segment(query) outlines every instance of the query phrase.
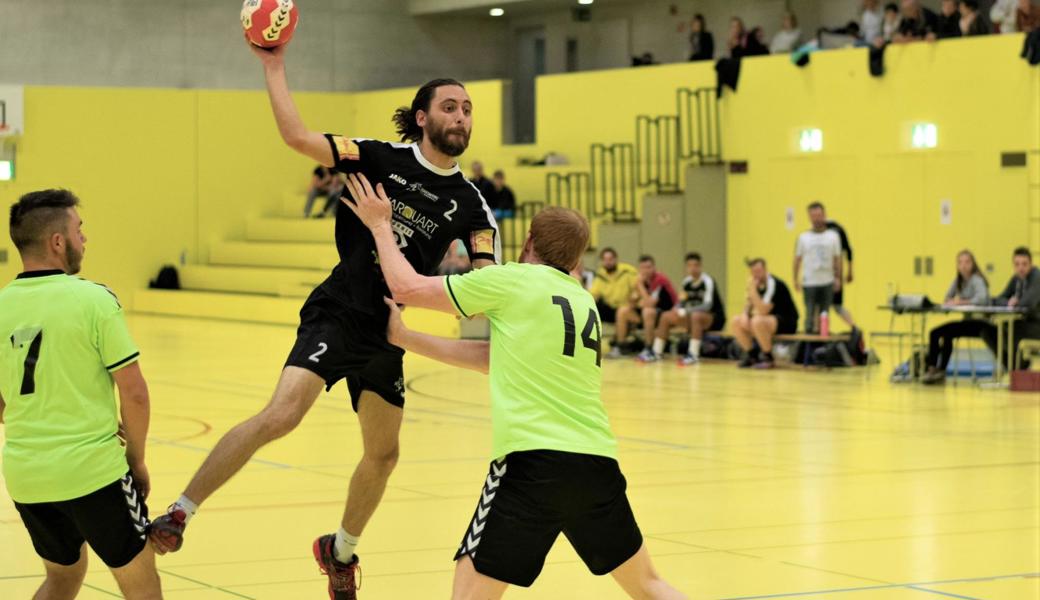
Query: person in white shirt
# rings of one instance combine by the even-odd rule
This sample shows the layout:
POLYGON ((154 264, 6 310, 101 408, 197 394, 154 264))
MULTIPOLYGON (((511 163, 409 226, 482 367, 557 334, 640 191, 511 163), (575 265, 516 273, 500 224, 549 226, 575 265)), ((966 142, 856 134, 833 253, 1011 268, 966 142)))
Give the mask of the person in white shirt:
POLYGON ((828 229, 825 210, 821 202, 814 202, 807 207, 812 229, 801 234, 796 245, 794 264, 794 276, 793 280, 796 290, 804 292, 806 312, 806 333, 819 332, 818 315, 830 309, 835 293, 842 288, 842 262, 840 237, 834 231, 828 229))
POLYGON ((786 53, 792 52, 797 47, 801 36, 801 32, 797 25, 797 18, 792 12, 785 12, 783 18, 782 29, 775 34, 769 48, 771 54, 786 53))
POLYGON ((882 33, 883 15, 880 0, 864 0, 863 5, 863 10, 861 18, 861 28, 864 41, 870 44, 874 44, 877 38, 882 37, 882 33))
POLYGON ((1004 34, 1017 32, 1016 21, 1016 12, 1018 9, 1018 0, 995 0, 990 11, 990 19, 994 25, 999 29, 999 33, 1004 34))

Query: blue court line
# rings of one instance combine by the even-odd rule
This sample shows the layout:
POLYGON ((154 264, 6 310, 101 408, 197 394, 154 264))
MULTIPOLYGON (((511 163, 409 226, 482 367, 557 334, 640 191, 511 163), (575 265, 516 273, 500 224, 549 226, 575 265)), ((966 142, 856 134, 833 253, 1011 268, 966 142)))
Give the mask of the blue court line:
POLYGON ((970 578, 933 581, 901 583, 884 585, 832 589, 811 591, 723 598, 719 600, 757 600, 777 598, 784 598, 834 593, 853 592, 883 589, 906 588, 959 598, 966 598, 972 600, 979 600, 970 597, 951 594, 934 590, 920 588, 915 586, 992 581, 1019 578, 1040 577, 1040 571, 1031 573, 1022 573, 1010 575, 970 578))
POLYGON ((940 595, 955 598, 966 600, 982 600, 982 599, 969 596, 960 595, 941 591, 910 585, 906 586, 906 588, 940 595))
MULTIPOLYGON (((172 441, 149 437, 148 441, 156 444, 207 453, 211 452, 213 448, 208 448, 172 441)), ((249 458, 249 462, 282 469, 292 469, 297 468, 292 465, 255 458, 249 458)))

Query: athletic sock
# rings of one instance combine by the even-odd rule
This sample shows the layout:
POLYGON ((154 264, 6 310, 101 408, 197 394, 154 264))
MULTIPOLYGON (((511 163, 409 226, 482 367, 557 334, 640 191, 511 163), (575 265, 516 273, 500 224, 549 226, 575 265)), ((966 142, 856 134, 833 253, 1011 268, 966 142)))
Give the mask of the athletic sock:
POLYGON ((695 339, 691 339, 689 342, 688 355, 695 358, 699 357, 699 355, 701 344, 701 340, 695 339))
POLYGON ((654 338, 652 345, 652 350, 654 354, 658 356, 662 355, 665 347, 666 340, 662 338, 654 338))
POLYGON ((353 536, 341 527, 336 534, 334 548, 334 557, 340 562, 344 564, 350 564, 352 560, 359 542, 359 537, 353 536))
POLYGON ((179 499, 175 503, 175 505, 181 508, 185 514, 185 518, 184 520, 186 526, 197 512, 199 508, 197 504, 182 494, 179 499))

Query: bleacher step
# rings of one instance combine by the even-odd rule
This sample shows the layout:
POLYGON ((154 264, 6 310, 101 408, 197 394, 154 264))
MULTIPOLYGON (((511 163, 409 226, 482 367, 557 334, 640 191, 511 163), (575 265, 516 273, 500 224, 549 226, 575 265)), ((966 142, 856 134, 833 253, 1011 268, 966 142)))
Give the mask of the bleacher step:
MULTIPOLYGON (((134 292, 134 313, 182 317, 296 326, 299 321, 299 311, 303 303, 301 299, 254 295, 183 290, 166 290, 142 289, 134 292)), ((403 312, 405 323, 412 329, 434 335, 455 338, 459 338, 459 321, 449 314, 418 308, 411 308, 403 312)))
POLYGON ((186 290, 241 293, 294 297, 304 297, 328 276, 328 270, 209 265, 186 265, 179 270, 181 287, 186 290))
POLYGON ((329 270, 339 261, 335 244, 331 240, 323 242, 269 242, 235 241, 215 242, 210 249, 210 263, 216 265, 293 268, 300 269, 329 270))

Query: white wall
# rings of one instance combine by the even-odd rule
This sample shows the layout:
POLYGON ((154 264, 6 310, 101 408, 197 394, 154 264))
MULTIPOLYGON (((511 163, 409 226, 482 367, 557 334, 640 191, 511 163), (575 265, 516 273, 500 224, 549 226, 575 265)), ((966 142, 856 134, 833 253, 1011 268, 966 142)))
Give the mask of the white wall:
MULTIPOLYGON (((264 85, 259 67, 244 45, 239 20, 240 0, 0 0, 0 81, 29 84, 214 88, 256 88, 264 85)), ((497 78, 506 70, 509 48, 500 41, 509 29, 505 23, 457 16, 411 17, 406 0, 306 0, 300 4, 301 22, 289 52, 290 84, 298 90, 341 91, 415 85, 435 76, 450 76, 465 80, 497 78)))

